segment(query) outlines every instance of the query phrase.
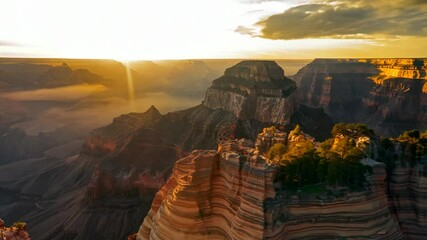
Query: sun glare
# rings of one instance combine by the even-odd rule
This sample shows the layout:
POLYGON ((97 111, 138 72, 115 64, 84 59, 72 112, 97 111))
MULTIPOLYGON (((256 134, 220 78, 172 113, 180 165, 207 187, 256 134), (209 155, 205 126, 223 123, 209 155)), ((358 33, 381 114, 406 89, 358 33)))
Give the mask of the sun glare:
POLYGON ((183 1, 169 0, 150 1, 146 0, 82 0, 68 1, 46 0, 2 0, 1 5, 3 11, 0 15, 0 56, 50 57, 69 58, 101 58, 114 59, 122 61, 140 60, 237 58, 290 58, 382 56, 383 57, 399 54, 416 56, 422 54, 418 49, 424 49, 427 44, 424 38, 410 39, 398 39, 398 44, 386 39, 365 39, 355 35, 353 39, 323 39, 272 40, 259 37, 261 27, 254 24, 273 15, 282 13, 300 1, 217 0, 213 1, 187 0, 183 1), (410 49, 401 47, 396 51, 396 46, 415 46, 410 49))
POLYGON ((88 1, 78 0, 71 2, 48 0, 34 1, 24 0, 17 4, 15 0, 6 0, 1 3, 7 11, 2 12, 0 19, 1 39, 18 43, 21 47, 4 50, 0 47, 0 52, 9 55, 23 51, 29 52, 34 55, 42 55, 46 57, 95 58, 109 58, 122 60, 153 59, 219 58, 246 57, 256 46, 260 52, 271 51, 267 43, 275 41, 259 39, 254 41, 253 37, 240 35, 235 30, 238 25, 245 24, 251 24, 262 16, 280 11, 289 7, 287 3, 267 2, 258 5, 244 4, 240 1, 221 0, 213 1, 187 0, 183 2, 172 0, 144 1, 129 0, 119 1, 106 1, 96 0, 88 1), (257 41, 265 42, 261 46, 257 41), (45 11, 51 8, 55 11, 45 11), (260 12, 259 7, 265 9, 260 12))

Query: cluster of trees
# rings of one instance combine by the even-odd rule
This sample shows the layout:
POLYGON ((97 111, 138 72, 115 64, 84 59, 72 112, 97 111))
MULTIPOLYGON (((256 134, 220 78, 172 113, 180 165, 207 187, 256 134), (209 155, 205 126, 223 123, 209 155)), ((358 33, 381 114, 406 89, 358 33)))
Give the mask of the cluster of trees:
MULTIPOLYGON (((320 183, 335 186, 346 186, 355 189, 359 189, 363 188, 366 182, 366 174, 371 168, 360 163, 360 160, 368 156, 375 157, 385 164, 387 175, 386 181, 389 182, 389 177, 399 160, 401 165, 406 165, 413 166, 418 162, 427 163, 427 135, 427 131, 422 133, 416 130, 407 131, 395 139, 384 138, 379 141, 375 152, 370 152, 368 147, 371 140, 376 138, 373 131, 363 124, 345 124, 341 123, 335 125, 332 131, 333 138, 320 143, 315 142, 309 137, 302 132, 298 125, 289 135, 291 140, 287 145, 281 144, 276 144, 270 148, 265 156, 280 166, 279 172, 277 176, 277 181, 281 181, 286 189, 300 189, 307 185, 320 183), (369 141, 363 142, 364 137, 369 141)), ((427 164, 426 165, 426 175, 427 177, 427 164)))
POLYGON ((402 153, 401 159, 405 162, 409 162, 410 166, 414 166, 421 158, 422 156, 427 154, 427 132, 421 133, 417 130, 412 130, 405 132, 396 139, 400 146, 402 153))
MULTIPOLYGON (((387 190, 389 190, 390 177, 392 174, 392 172, 396 166, 396 163, 400 161, 400 165, 404 167, 408 165, 412 167, 418 162, 421 161, 422 157, 427 155, 427 131, 421 133, 417 130, 409 130, 411 131, 406 131, 397 138, 395 139, 384 138, 380 140, 378 151, 378 156, 379 160, 385 164, 387 175, 386 179, 387 186, 387 190)), ((425 169, 424 173, 427 177, 427 165, 425 165, 425 169)))
POLYGON ((422 133, 417 130, 409 130, 411 131, 406 131, 397 138, 395 139, 383 138, 380 142, 378 151, 379 159, 386 164, 387 172, 391 172, 395 166, 396 161, 399 160, 402 166, 406 166, 407 163, 412 167, 419 161, 421 160, 423 156, 427 155, 427 131, 422 133))
POLYGON ((368 129, 366 125, 358 124, 336 124, 332 132, 334 136, 343 135, 339 138, 329 139, 319 144, 315 144, 312 140, 304 135, 297 126, 290 134, 296 140, 285 145, 281 144, 274 145, 267 153, 268 159, 279 159, 280 168, 276 179, 282 183, 286 189, 299 189, 308 184, 324 183, 329 185, 340 186, 346 186, 358 189, 363 187, 366 180, 365 174, 370 168, 360 163, 360 160, 366 156, 365 152, 356 146, 355 138, 363 136, 371 136, 372 130, 368 129))
POLYGON ((335 136, 339 135, 339 134, 353 138, 363 136, 372 137, 376 136, 373 130, 368 128, 366 124, 356 123, 339 123, 333 126, 332 135, 335 136))

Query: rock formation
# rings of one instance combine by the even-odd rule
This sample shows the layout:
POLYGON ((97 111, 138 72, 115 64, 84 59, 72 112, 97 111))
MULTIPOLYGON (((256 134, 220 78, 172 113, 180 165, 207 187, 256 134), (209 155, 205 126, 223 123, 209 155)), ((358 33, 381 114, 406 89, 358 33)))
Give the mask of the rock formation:
POLYGON ((282 69, 273 61, 244 61, 226 70, 224 76, 217 79, 212 82, 212 86, 207 90, 203 105, 213 109, 222 109, 226 111, 231 112, 240 119, 248 120, 250 119, 262 122, 283 123, 288 123, 292 114, 295 110, 295 83, 291 80, 285 77, 282 69))
POLYGON ((14 223, 12 227, 7 227, 6 228, 5 223, 0 217, 0 239, 3 240, 31 240, 29 233, 27 232, 27 228, 26 223, 22 222, 18 222, 14 223))
POLYGON ((250 145, 247 141, 230 141, 220 145, 221 151, 193 151, 191 155, 178 161, 175 166, 171 177, 165 185, 157 194, 154 200, 153 205, 138 233, 137 239, 170 239, 171 235, 178 239, 206 239, 206 237, 214 239, 262 239, 264 232, 264 216, 263 205, 264 199, 274 196, 272 181, 273 171, 267 166, 265 161, 250 145))
MULTIPOLYGON (((241 139, 227 141, 220 144, 218 151, 194 151, 188 156, 176 162, 172 175, 162 189, 157 193, 149 212, 138 232, 137 239, 260 239, 336 239, 340 238, 361 239, 404 239, 397 222, 389 211, 384 183, 385 173, 384 164, 366 158, 361 162, 373 168, 369 179, 370 187, 364 191, 351 193, 346 196, 332 199, 299 199, 295 197, 289 198, 276 190, 275 177, 278 166, 269 164, 266 158, 259 154, 250 141, 241 139)), ((281 142, 285 133, 267 128, 257 139, 258 146, 263 146, 275 139, 281 142)), ((295 136, 289 136, 288 141, 298 141, 295 136)))
POLYGON ((406 165, 398 164, 392 173, 390 184, 390 201, 389 203, 391 208, 400 223, 402 231, 410 239, 424 239, 426 235, 426 231, 427 221, 425 213, 427 211, 426 198, 425 192, 427 188, 426 181, 426 175, 425 162, 422 164, 418 164, 413 167, 406 165))
POLYGON ((398 223, 390 212, 387 203, 387 196, 385 193, 384 182, 385 174, 384 165, 371 159, 366 159, 361 162, 372 167, 373 173, 370 177, 370 189, 366 191, 353 193, 349 194, 344 197, 332 200, 320 199, 299 200, 295 199, 288 201, 276 198, 265 203, 266 209, 266 233, 263 239, 338 239, 342 238, 355 239, 404 239, 398 223))
POLYGON ((297 83, 299 94, 299 102, 308 106, 322 108, 337 122, 359 122, 366 123, 379 134, 386 136, 396 136, 405 130, 416 129, 422 130, 427 128, 427 115, 425 111, 427 102, 426 87, 427 59, 316 59, 298 72, 293 78, 297 83))
POLYGON ((267 152, 274 144, 279 143, 286 145, 287 141, 287 134, 284 132, 278 131, 277 132, 275 128, 264 128, 262 133, 258 134, 258 136, 255 145, 256 149, 258 150, 260 154, 263 154, 267 152))

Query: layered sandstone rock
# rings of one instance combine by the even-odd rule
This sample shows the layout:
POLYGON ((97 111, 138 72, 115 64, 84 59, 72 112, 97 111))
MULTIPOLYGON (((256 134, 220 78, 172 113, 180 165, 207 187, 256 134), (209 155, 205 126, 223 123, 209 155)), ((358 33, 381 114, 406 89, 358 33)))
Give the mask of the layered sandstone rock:
POLYGON ((390 213, 387 204, 387 197, 385 193, 384 182, 385 174, 384 165, 371 159, 364 159, 361 163, 371 166, 373 170, 373 174, 369 176, 370 188, 368 191, 351 193, 341 198, 331 200, 323 199, 292 199, 288 200, 278 198, 272 199, 266 202, 266 221, 265 239, 373 239, 405 239, 399 227, 398 223, 390 213))
POLYGON ((264 216, 263 205, 265 199, 274 196, 273 184, 273 170, 266 165, 265 160, 254 149, 249 147, 247 141, 231 141, 223 144, 219 152, 213 151, 195 151, 187 157, 177 162, 171 177, 166 184, 157 194, 150 211, 138 233, 137 239, 169 239, 173 238, 180 239, 261 239, 264 234, 264 216))
POLYGON ((427 115, 426 79, 427 60, 423 59, 316 59, 298 72, 293 78, 298 86, 300 103, 313 107, 321 107, 337 122, 359 122, 366 123, 379 134, 388 136, 400 134, 403 130, 416 129, 427 129, 427 115))
POLYGON ((427 74, 426 76, 427 66, 427 59, 368 59, 364 60, 359 60, 369 62, 377 67, 381 71, 379 75, 372 77, 373 80, 377 80, 377 83, 380 83, 385 80, 391 78, 399 78, 416 79, 420 79, 427 80, 427 74))
MULTIPOLYGON (((171 177, 155 197, 152 206, 137 235, 137 239, 320 239, 337 239, 341 238, 358 239, 404 239, 397 222, 390 213, 385 192, 384 182, 385 174, 384 165, 371 159, 366 159, 361 162, 372 167, 374 173, 369 177, 370 186, 366 191, 352 193, 340 198, 332 199, 308 199, 288 198, 276 192, 274 186, 275 166, 266 164, 266 159, 245 140, 235 141, 221 143, 218 151, 195 151, 189 156, 178 161, 175 166, 171 177)), ((260 135, 260 142, 266 139, 266 132, 260 135)))
POLYGON ((403 165, 398 162, 398 164, 392 172, 390 184, 390 196, 389 203, 391 208, 399 222, 402 230, 409 239, 425 239, 427 224, 427 218, 426 214, 427 210, 427 182, 426 180, 427 172, 424 164, 417 163, 413 168, 407 165, 403 165))
POLYGON ((277 143, 280 143, 286 145, 287 139, 287 135, 286 133, 281 131, 277 131, 276 128, 272 127, 274 128, 264 128, 263 132, 259 134, 258 135, 255 145, 256 149, 262 154, 266 153, 269 149, 277 143))
POLYGON ((295 110, 295 83, 291 80, 285 77, 282 69, 273 61, 244 61, 226 70, 224 76, 214 80, 211 87, 207 90, 203 105, 213 109, 222 109, 226 111, 231 112, 240 119, 250 120, 251 119, 263 122, 283 123, 289 121, 292 114, 295 110))

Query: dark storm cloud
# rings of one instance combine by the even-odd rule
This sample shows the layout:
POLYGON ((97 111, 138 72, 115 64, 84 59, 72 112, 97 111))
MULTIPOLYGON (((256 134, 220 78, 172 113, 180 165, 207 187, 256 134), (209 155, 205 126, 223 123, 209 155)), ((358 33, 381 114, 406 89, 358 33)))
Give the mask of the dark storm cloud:
MULTIPOLYGON (((371 1, 366 0, 352 1, 348 0, 332 1, 325 1, 309 4, 301 5, 291 8, 280 14, 273 15, 264 20, 256 24, 262 27, 261 37, 272 39, 281 39, 285 40, 309 38, 370 38, 400 36, 427 36, 427 0, 400 0, 395 1, 383 0, 371 1)), ((244 34, 244 31, 237 31, 244 34)))

